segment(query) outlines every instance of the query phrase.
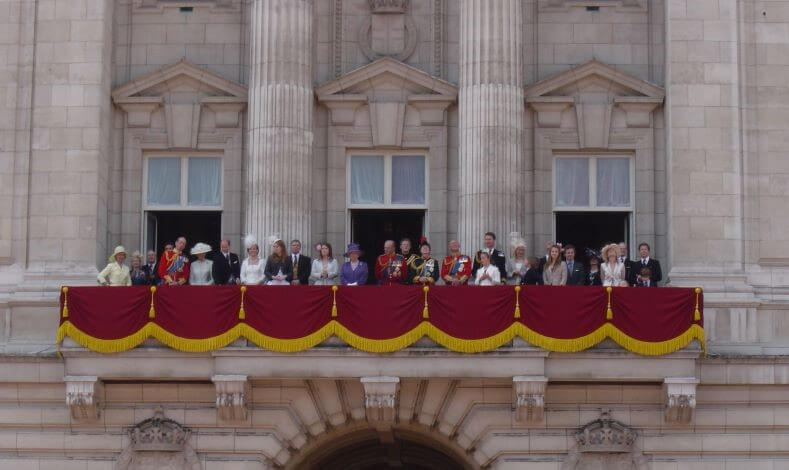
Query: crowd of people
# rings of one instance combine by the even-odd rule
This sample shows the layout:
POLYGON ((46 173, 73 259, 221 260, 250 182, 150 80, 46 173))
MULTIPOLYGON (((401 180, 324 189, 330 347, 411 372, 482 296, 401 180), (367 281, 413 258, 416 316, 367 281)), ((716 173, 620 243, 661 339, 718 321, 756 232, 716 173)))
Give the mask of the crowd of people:
POLYGON ((230 240, 221 240, 219 250, 209 258, 212 247, 201 242, 195 244, 187 254, 187 239, 181 236, 172 244, 167 244, 160 258, 152 249, 144 257, 138 252, 132 253, 130 266, 125 265, 126 251, 122 246, 116 247, 106 267, 98 275, 99 284, 112 286, 151 285, 175 286, 180 285, 365 285, 372 273, 378 285, 414 284, 429 285, 440 283, 447 285, 539 285, 562 286, 567 285, 657 287, 662 278, 660 262, 650 257, 650 247, 646 242, 638 245, 639 259, 630 260, 626 243, 612 243, 603 247, 599 254, 592 252, 586 266, 579 260, 574 246, 552 242, 547 244, 545 256, 539 257, 526 257, 526 243, 521 239, 514 239, 511 244, 511 255, 509 259, 496 245, 496 235, 490 231, 484 235, 484 247, 472 257, 462 253, 458 240, 448 242, 448 255, 440 262, 431 256, 431 246, 424 237, 419 242, 418 250, 413 250, 411 239, 401 239, 398 252, 394 239, 386 241, 371 273, 366 263, 360 260, 361 250, 357 243, 349 243, 343 256, 348 259, 340 265, 329 242, 316 244, 316 259, 303 254, 300 240, 291 240, 289 253, 284 240, 270 239, 271 253, 263 260, 259 244, 253 235, 244 238, 247 257, 242 261, 232 252, 230 240))

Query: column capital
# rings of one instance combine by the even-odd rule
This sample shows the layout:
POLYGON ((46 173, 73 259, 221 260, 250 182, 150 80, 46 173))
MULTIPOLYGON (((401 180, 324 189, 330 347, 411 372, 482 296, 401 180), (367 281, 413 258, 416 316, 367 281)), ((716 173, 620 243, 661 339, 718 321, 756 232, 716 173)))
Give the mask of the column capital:
POLYGON ((696 404, 696 390, 699 380, 694 377, 679 377, 675 378, 665 378, 663 385, 665 404, 665 416, 666 422, 681 424, 686 424, 692 421, 693 416, 696 404))
POLYGON ((545 394, 548 379, 543 376, 515 376, 513 379, 513 389, 515 397, 515 401, 514 405, 516 413, 516 420, 520 422, 541 422, 544 418, 545 394))
POLYGON ((248 414, 248 405, 250 394, 250 384, 246 375, 214 375, 211 379, 215 386, 216 392, 216 406, 219 419, 223 421, 230 421, 234 422, 247 420, 248 414))
POLYGON ((94 421, 98 419, 100 415, 99 406, 99 397, 102 385, 97 376, 65 376, 63 379, 66 385, 66 403, 70 410, 72 419, 79 421, 94 421))

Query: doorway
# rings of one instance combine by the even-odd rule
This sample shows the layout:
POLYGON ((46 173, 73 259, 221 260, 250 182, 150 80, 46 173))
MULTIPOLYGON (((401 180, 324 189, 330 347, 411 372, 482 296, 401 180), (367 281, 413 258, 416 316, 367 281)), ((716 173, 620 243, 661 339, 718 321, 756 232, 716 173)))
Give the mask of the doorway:
POLYGON ((361 259, 367 263, 370 273, 367 284, 375 284, 374 268, 377 257, 383 253, 383 246, 385 241, 391 239, 399 246, 399 240, 406 237, 411 239, 413 245, 415 248, 424 232, 425 210, 352 209, 351 214, 351 241, 358 243, 363 251, 361 259))
POLYGON ((625 241, 630 246, 629 234, 630 230, 630 212, 556 212, 556 240, 564 245, 573 244, 576 248, 577 257, 582 263, 587 264, 591 249, 598 253, 605 244, 625 241))
POLYGON ((146 211, 146 240, 148 249, 154 249, 160 257, 166 244, 173 243, 177 237, 183 236, 187 237, 188 248, 193 246, 198 242, 208 243, 214 250, 218 250, 221 234, 221 211, 146 211))

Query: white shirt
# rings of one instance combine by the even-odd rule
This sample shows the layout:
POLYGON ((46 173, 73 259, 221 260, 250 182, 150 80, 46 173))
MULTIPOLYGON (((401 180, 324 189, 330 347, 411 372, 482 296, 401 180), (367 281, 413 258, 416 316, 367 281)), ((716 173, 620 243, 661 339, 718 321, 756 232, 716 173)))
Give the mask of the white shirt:
POLYGON ((607 261, 601 265, 600 265, 602 281, 602 286, 619 286, 622 280, 624 282, 625 271, 625 267, 623 263, 619 262, 612 269, 607 261))
POLYGON ((326 271, 326 277, 322 277, 324 266, 321 259, 315 259, 312 263, 310 277, 311 283, 315 285, 333 285, 337 284, 339 273, 338 262, 334 259, 330 259, 325 267, 326 271))
POLYGON ((213 261, 205 259, 204 261, 197 260, 191 263, 190 268, 189 285, 212 285, 214 284, 212 276, 212 269, 213 261))
POLYGON ((255 264, 250 262, 249 258, 245 258, 242 264, 240 271, 241 284, 255 285, 260 284, 264 279, 264 271, 265 265, 264 261, 259 258, 255 264))
POLYGON ((500 273, 497 267, 492 264, 486 267, 481 267, 476 271, 475 284, 479 286, 488 286, 499 285, 501 282, 500 273), (486 272, 489 275, 490 279, 480 280, 480 279, 486 272))

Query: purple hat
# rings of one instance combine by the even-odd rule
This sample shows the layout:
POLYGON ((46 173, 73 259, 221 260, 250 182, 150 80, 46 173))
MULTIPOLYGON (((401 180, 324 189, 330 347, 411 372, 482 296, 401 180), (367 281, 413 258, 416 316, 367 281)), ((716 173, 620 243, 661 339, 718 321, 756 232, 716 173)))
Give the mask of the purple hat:
POLYGON ((360 253, 362 252, 358 243, 353 243, 353 242, 348 244, 347 249, 345 254, 344 252, 344 256, 348 257, 350 253, 355 252, 360 253))

